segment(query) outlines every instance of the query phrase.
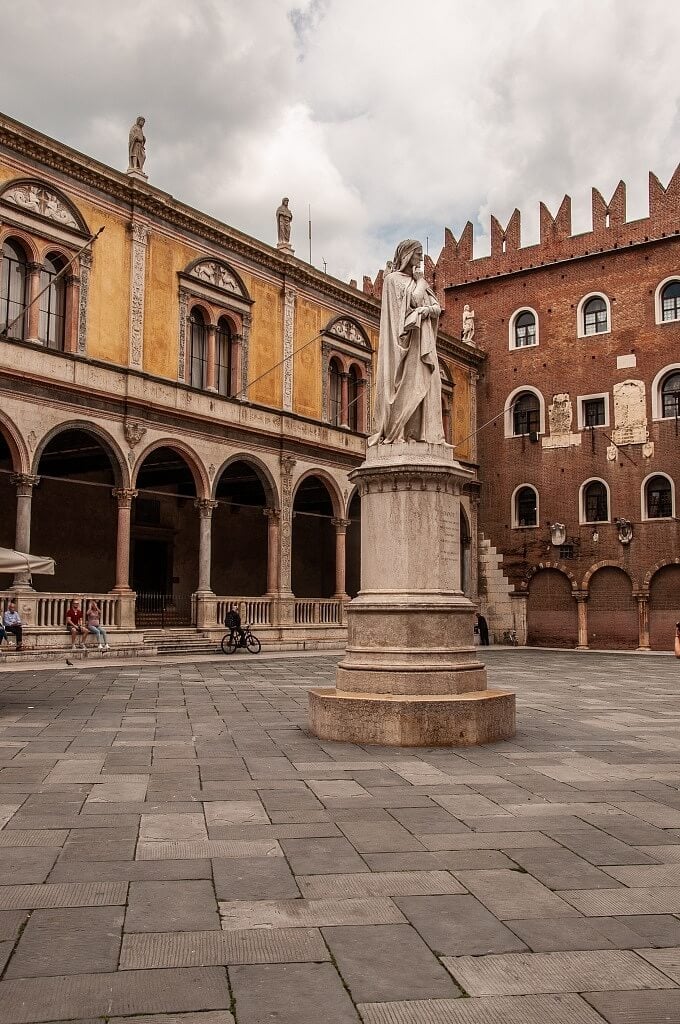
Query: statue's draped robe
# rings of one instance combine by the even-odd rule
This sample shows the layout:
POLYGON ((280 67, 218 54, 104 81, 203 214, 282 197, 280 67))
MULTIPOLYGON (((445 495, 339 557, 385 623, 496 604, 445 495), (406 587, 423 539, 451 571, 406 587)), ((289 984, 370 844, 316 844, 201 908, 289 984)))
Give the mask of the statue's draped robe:
POLYGON ((142 169, 145 159, 145 138, 141 126, 136 124, 132 126, 129 135, 129 160, 130 166, 138 169, 142 169))
POLYGON ((408 274, 397 271, 386 274, 383 285, 374 420, 374 433, 369 439, 369 445, 413 440, 434 443, 444 443, 441 401, 441 380, 436 349, 437 329, 440 309, 433 291, 422 282, 418 291, 424 290, 424 296, 415 297, 417 282, 408 274), (422 314, 422 306, 430 306, 435 312, 427 317, 422 314))

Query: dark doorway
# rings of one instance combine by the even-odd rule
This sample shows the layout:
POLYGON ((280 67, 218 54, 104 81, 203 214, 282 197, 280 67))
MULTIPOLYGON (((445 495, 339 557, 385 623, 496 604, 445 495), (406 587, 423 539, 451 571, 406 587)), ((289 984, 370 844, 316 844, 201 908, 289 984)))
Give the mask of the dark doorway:
POLYGON ((259 596, 265 594, 267 587, 268 531, 264 508, 268 505, 264 483, 258 473, 248 462, 239 460, 230 464, 220 476, 215 492, 218 505, 213 513, 212 532, 212 587, 216 594, 223 596, 259 596))
POLYGON ((332 522, 334 511, 328 488, 320 478, 311 475, 301 483, 295 495, 293 510, 292 549, 292 589, 295 596, 303 598, 329 598, 335 593, 335 530, 332 522))
POLYGON ((353 598, 359 593, 361 582, 361 500, 357 491, 350 502, 348 515, 349 523, 346 534, 346 575, 345 588, 348 595, 353 598))
POLYGON ((132 576, 133 582, 133 589, 137 592, 147 592, 168 593, 171 584, 169 560, 169 546, 167 541, 142 538, 133 540, 132 576))

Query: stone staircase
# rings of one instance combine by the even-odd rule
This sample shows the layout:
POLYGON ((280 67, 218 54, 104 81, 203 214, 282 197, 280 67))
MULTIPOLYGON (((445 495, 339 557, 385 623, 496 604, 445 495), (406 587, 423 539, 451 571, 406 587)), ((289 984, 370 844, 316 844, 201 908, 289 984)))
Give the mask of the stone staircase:
POLYGON ((502 569, 502 556, 486 537, 480 533, 479 544, 480 610, 485 615, 496 642, 502 642, 503 633, 514 628, 514 617, 511 595, 513 589, 502 569))
POLYGON ((157 655, 173 655, 171 656, 221 654, 220 641, 224 631, 217 633, 206 633, 198 631, 193 627, 148 629, 144 631, 143 648, 153 648, 153 653, 157 655))

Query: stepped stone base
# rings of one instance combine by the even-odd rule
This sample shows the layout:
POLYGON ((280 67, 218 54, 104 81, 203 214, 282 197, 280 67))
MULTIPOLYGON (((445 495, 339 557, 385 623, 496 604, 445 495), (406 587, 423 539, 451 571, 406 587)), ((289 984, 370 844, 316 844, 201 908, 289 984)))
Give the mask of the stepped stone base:
POLYGON ((404 746, 468 746, 493 742, 511 738, 515 733, 515 693, 489 689, 454 695, 394 695, 370 693, 352 693, 335 689, 311 689, 309 693, 309 719, 311 731, 319 738, 353 743, 404 746))

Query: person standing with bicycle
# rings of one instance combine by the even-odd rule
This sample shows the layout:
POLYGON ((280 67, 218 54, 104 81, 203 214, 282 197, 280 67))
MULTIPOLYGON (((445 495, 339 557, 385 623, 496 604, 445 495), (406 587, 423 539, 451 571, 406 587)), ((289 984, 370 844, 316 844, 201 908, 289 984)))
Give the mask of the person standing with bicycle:
POLYGON ((244 632, 242 626, 240 614, 233 606, 226 614, 224 622, 225 628, 230 630, 230 637, 229 644, 235 647, 242 645, 244 638, 244 632))

